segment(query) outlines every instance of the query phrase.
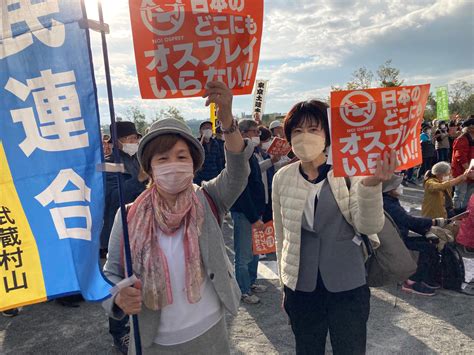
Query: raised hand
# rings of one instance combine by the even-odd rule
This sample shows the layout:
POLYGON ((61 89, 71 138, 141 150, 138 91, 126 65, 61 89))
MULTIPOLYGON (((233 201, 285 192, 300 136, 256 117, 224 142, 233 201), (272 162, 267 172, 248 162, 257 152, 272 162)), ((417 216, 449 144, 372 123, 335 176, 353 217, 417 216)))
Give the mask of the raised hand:
POLYGON ((390 179, 398 166, 397 158, 396 153, 393 149, 392 151, 383 153, 383 158, 381 157, 378 158, 376 164, 376 169, 374 175, 369 177, 365 177, 362 181, 363 185, 368 186, 375 186, 382 182, 390 179))
POLYGON ((232 114, 232 105, 233 95, 230 89, 223 83, 218 81, 214 81, 206 84, 205 92, 202 97, 207 99, 204 105, 208 106, 212 103, 215 103, 218 109, 217 115, 224 129, 229 128, 232 124, 233 117, 232 114))

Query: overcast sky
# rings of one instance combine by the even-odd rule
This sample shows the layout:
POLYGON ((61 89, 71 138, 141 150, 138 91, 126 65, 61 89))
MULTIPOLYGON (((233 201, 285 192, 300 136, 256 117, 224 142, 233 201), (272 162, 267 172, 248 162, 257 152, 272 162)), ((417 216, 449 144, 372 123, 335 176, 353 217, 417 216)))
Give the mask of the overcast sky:
MULTIPOLYGON (((268 97, 265 113, 287 112, 295 102, 310 98, 327 98, 332 84, 342 86, 350 80, 352 72, 363 65, 374 71, 388 59, 392 59, 392 64, 399 69, 406 84, 417 84, 430 83, 433 88, 463 80, 474 83, 474 0, 389 0, 385 1, 321 0, 266 0, 263 35, 260 60, 257 78, 270 80, 268 97)), ((130 106, 138 106, 150 117, 156 112, 171 105, 177 107, 187 119, 205 119, 209 113, 202 99, 142 100, 139 93, 127 0, 103 0, 105 22, 110 25, 108 44, 115 104, 117 115, 124 115, 130 106)), ((100 37, 98 33, 92 33, 92 46, 102 122, 107 123, 109 119, 100 37)), ((234 98, 234 115, 251 111, 252 95, 247 95, 234 98)), ((89 18, 97 19, 96 0, 86 0, 89 18)))

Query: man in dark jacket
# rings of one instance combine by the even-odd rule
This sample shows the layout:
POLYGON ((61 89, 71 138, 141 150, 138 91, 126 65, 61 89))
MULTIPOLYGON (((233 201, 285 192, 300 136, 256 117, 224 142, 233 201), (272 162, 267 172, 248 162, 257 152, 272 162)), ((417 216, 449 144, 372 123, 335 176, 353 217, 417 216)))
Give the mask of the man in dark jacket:
MULTIPOLYGON (((262 220, 262 216, 265 210, 265 192, 261 172, 257 158, 253 153, 249 160, 251 170, 246 188, 234 204, 231 209, 232 218, 234 223, 234 236, 235 268, 236 278, 242 293, 242 301, 249 304, 256 304, 261 300, 251 292, 264 292, 266 287, 255 284, 257 276, 258 260, 258 256, 253 256, 252 245, 252 227, 260 230, 263 229, 264 224, 262 220)), ((257 147, 259 143, 259 130, 256 122, 252 120, 244 120, 239 123, 239 128, 244 138, 248 138, 257 147)))
POLYGON ((418 251, 419 255, 417 271, 403 284, 402 289, 404 291, 421 295, 430 296, 435 295, 435 289, 440 288, 435 282, 435 275, 439 259, 436 244, 425 236, 430 230, 432 226, 444 226, 448 222, 443 218, 439 218, 433 219, 421 217, 414 217, 407 213, 400 203, 399 198, 403 193, 403 188, 401 184, 403 177, 395 175, 391 179, 383 184, 383 197, 384 209, 394 221, 398 228, 405 244, 408 249, 418 251), (421 235, 418 237, 408 236, 410 230, 421 235))
POLYGON ((420 138, 421 147, 422 153, 422 164, 419 168, 417 178, 420 180, 422 180, 426 171, 429 171, 434 164, 436 157, 436 152, 435 147, 432 141, 431 135, 432 133, 432 129, 430 125, 427 124, 422 126, 422 132, 420 138))
MULTIPOLYGON (((123 121, 116 122, 117 140, 117 147, 120 161, 124 165, 125 171, 122 175, 123 179, 122 192, 125 205, 132 202, 145 190, 146 185, 138 179, 140 168, 136 153, 138 149, 139 135, 133 122, 123 121)), ((110 234, 116 213, 119 208, 119 194, 118 179, 115 173, 106 173, 105 178, 105 201, 104 222, 101 234, 101 257, 105 257, 106 255, 110 234)), ((114 340, 114 344, 121 353, 126 354, 128 350, 128 340, 129 336, 128 317, 120 321, 109 318, 109 332, 112 336, 114 340)), ((106 163, 116 163, 114 153, 105 157, 106 163)), ((111 134, 114 131, 111 126, 111 134)))
POLYGON ((208 181, 218 176, 225 166, 225 155, 223 145, 213 138, 212 125, 210 121, 201 122, 200 129, 200 141, 204 148, 205 152, 205 159, 202 168, 196 172, 195 177, 193 182, 199 186, 204 181, 208 181))

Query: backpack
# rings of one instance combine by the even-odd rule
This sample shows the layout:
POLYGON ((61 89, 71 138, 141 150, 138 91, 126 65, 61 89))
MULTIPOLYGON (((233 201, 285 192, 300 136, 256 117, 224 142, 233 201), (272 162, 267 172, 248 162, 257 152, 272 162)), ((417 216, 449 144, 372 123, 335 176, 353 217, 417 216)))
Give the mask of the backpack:
POLYGON ((444 289, 448 289, 455 290, 459 291, 464 280, 464 265, 461 254, 459 252, 455 243, 451 242, 452 243, 447 243, 441 252, 441 283, 444 289))

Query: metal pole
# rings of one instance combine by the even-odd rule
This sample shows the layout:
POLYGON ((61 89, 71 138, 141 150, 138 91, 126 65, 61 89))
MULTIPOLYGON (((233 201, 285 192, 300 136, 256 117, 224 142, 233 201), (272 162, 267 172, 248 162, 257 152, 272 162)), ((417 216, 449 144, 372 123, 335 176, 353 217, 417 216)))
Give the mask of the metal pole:
MULTIPOLYGON (((109 63, 106 36, 105 32, 102 29, 101 33, 104 62, 110 115, 112 126, 111 136, 112 135, 114 159, 116 163, 121 163, 117 142, 117 132, 114 105, 109 63)), ((124 201, 122 188, 123 184, 123 180, 122 173, 116 173, 118 181, 119 199, 120 206, 124 240, 125 258, 127 277, 131 277, 133 273, 130 247, 127 220, 127 214, 124 201)), ((137 355, 142 355, 138 318, 137 315, 132 315, 135 350, 137 355)), ((99 21, 102 26, 104 24, 101 0, 98 0, 99 21)))

